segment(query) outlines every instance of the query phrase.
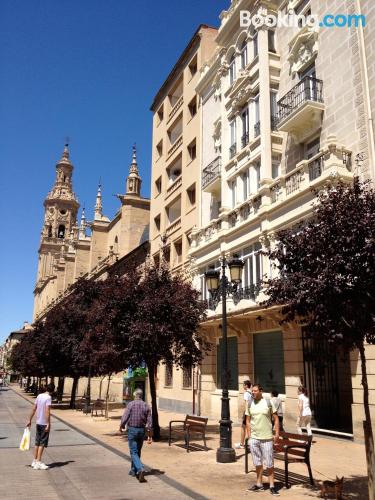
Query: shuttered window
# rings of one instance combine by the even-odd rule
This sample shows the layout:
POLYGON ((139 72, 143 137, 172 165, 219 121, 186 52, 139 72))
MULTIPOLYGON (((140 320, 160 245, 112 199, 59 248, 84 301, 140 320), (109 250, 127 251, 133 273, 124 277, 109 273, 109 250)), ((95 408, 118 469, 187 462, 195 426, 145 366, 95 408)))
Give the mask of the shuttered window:
POLYGON ((264 333, 257 333, 253 335, 254 365, 254 378, 255 382, 260 384, 265 392, 269 392, 275 390, 281 393, 285 394, 284 356, 282 332, 266 332, 264 333))

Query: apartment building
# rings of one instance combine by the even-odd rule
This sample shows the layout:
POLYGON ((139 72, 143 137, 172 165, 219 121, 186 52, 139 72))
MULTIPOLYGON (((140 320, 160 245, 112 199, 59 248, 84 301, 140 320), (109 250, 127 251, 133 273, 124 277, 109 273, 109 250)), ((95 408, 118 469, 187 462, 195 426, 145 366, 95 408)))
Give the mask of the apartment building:
MULTIPOLYGON (((228 353, 231 418, 240 420, 243 407, 242 381, 248 378, 262 384, 266 391, 277 390, 285 401, 285 423, 290 428, 294 428, 297 410, 297 387, 301 384, 307 385, 314 411, 314 426, 322 430, 337 431, 361 438, 363 414, 360 368, 357 353, 347 356, 339 352, 324 363, 312 362, 311 352, 327 350, 327 346, 307 339, 298 325, 279 325, 278 309, 266 310, 259 305, 264 296, 259 283, 265 274, 272 275, 272 267, 260 251, 275 245, 275 234, 281 228, 292 227, 311 214, 312 188, 318 188, 334 177, 350 182, 354 174, 374 179, 374 147, 372 118, 374 111, 375 60, 374 51, 375 10, 370 1, 348 3, 349 12, 363 13, 368 17, 366 30, 360 27, 327 29, 302 26, 277 28, 240 26, 240 10, 249 10, 252 15, 286 13, 323 15, 341 13, 342 2, 322 2, 315 0, 294 0, 280 2, 233 0, 228 10, 221 13, 221 24, 216 39, 217 49, 210 60, 203 66, 197 88, 201 104, 202 123, 200 191, 196 194, 199 206, 199 222, 191 234, 190 263, 196 286, 201 290, 202 298, 209 299, 209 318, 202 327, 215 347, 201 366, 199 400, 201 414, 219 417, 221 404, 221 304, 208 296, 204 274, 209 268, 219 268, 221 256, 239 255, 244 263, 241 287, 228 298, 228 353)), ((375 356, 374 347, 369 347, 365 354, 372 360, 375 356)))
MULTIPOLYGON (((211 57, 216 46, 215 41, 217 30, 205 25, 200 25, 156 95, 151 107, 153 114, 151 198, 150 217, 150 238, 151 256, 157 265, 163 257, 174 273, 186 270, 186 259, 190 246, 192 230, 198 223, 197 193, 200 189, 201 109, 195 88, 200 78, 200 69, 211 57)), ((160 408, 191 412, 194 387, 194 378, 191 369, 177 370, 173 367, 161 365, 159 369, 159 384, 158 391, 160 408)))

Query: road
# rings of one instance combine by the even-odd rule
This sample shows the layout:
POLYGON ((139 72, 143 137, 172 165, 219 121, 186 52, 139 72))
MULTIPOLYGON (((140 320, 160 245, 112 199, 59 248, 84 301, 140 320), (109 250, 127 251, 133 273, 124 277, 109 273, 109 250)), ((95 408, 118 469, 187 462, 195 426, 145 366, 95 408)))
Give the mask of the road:
MULTIPOLYGON (((95 440, 81 433, 53 417, 50 444, 43 454, 43 461, 51 468, 46 471, 32 469, 30 465, 32 460, 32 450, 25 452, 19 451, 19 445, 25 424, 31 411, 31 404, 10 389, 0 390, 0 499, 5 500, 27 500, 32 499, 55 500, 89 500, 172 499, 203 498, 162 475, 150 474, 146 476, 147 482, 142 484, 128 474, 129 468, 129 458, 124 454, 112 451, 95 440)), ((34 426, 33 424, 31 444, 34 442, 34 426)))

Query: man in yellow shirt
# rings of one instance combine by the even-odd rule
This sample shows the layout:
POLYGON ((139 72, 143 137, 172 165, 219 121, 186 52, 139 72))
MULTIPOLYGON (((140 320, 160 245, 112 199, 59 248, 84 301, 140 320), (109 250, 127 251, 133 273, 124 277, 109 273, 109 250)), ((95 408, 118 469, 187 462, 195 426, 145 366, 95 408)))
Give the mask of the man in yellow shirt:
POLYGON ((251 491, 263 491, 264 489, 262 482, 263 464, 264 463, 268 472, 270 492, 273 496, 280 496, 274 485, 274 472, 273 443, 278 441, 279 433, 279 421, 276 409, 272 402, 263 398, 262 388, 259 384, 255 384, 252 388, 253 401, 246 411, 248 428, 250 437, 250 449, 254 465, 256 467, 257 483, 248 489, 251 491), (272 427, 272 418, 274 421, 274 427, 275 433, 273 436, 272 427))

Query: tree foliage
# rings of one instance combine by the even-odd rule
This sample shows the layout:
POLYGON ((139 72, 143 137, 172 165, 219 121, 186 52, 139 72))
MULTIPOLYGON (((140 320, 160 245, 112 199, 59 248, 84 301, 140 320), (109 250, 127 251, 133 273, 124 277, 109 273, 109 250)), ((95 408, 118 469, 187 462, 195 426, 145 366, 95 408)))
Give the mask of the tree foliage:
POLYGON ((361 357, 362 383, 364 389, 365 433, 369 480, 370 495, 373 495, 374 467, 374 449, 369 404, 369 399, 365 352, 365 344, 375 344, 375 193, 369 183, 362 183, 356 178, 351 186, 340 182, 317 193, 312 217, 297 229, 282 230, 277 234, 278 242, 276 248, 268 254, 278 270, 278 275, 266 282, 268 298, 266 306, 280 305, 284 321, 296 321, 307 325, 309 335, 324 338, 335 348, 342 345, 345 350, 358 349, 361 357))

